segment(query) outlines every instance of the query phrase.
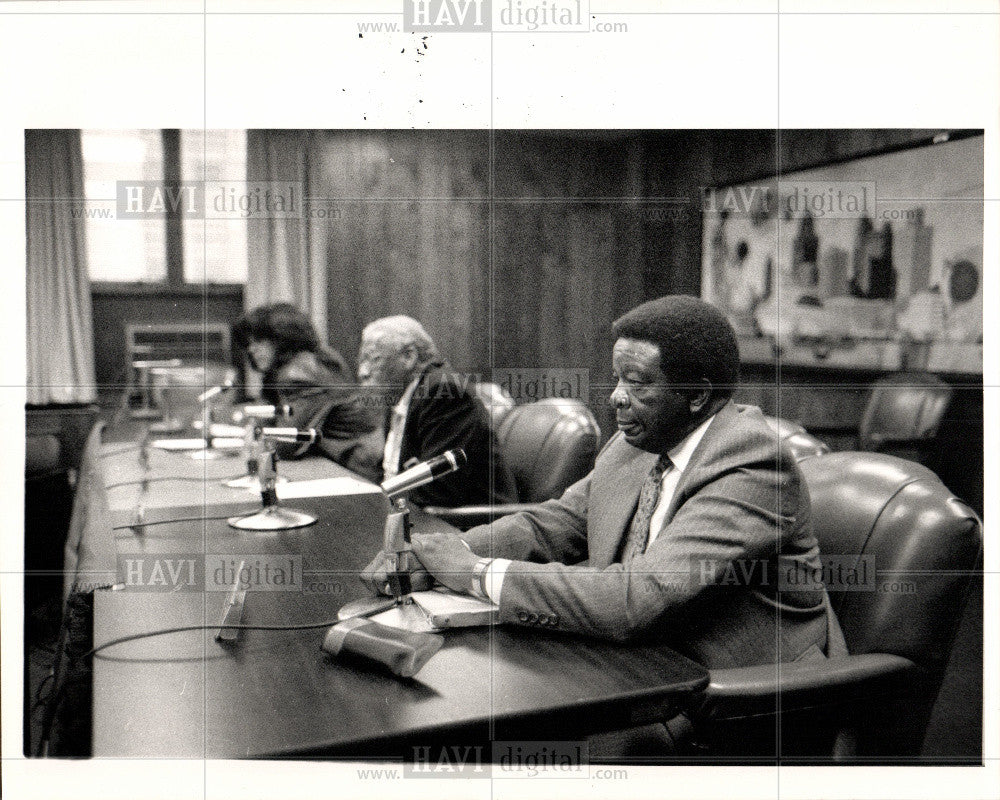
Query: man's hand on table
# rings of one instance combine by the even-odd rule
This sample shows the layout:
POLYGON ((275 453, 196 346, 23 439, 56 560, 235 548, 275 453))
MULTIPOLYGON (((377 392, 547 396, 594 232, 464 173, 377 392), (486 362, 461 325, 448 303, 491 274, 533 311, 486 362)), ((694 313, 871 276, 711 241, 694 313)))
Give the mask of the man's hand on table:
MULTIPOLYGON (((411 584, 414 592, 431 588, 434 579, 454 591, 468 593, 471 584, 473 568, 479 559, 455 533, 434 533, 412 534, 412 551, 426 570, 417 570, 411 574, 411 584)), ((381 550, 359 576, 369 589, 378 594, 389 594, 387 572, 390 565, 390 555, 381 550)))
POLYGON ((412 544, 414 553, 423 565, 438 582, 455 591, 463 593, 470 593, 473 569, 479 559, 456 533, 433 532, 424 534, 414 534, 412 544))
MULTIPOLYGON (((387 572, 390 566, 390 555, 384 551, 380 551, 359 576, 363 584, 375 594, 390 595, 391 593, 388 583, 387 572)), ((435 579, 425 570, 420 568, 410 573, 411 587, 413 591, 422 591, 432 588, 435 579)))

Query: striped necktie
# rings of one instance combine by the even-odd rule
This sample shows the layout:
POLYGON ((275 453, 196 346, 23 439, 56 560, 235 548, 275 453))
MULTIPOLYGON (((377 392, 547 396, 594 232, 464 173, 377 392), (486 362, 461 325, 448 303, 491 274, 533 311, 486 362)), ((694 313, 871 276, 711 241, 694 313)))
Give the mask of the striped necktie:
POLYGON ((633 517, 623 550, 621 562, 627 567, 635 557, 644 553, 649 539, 651 519, 657 506, 660 496, 663 476, 673 466, 668 456, 661 456, 648 474, 642 486, 636 511, 633 517))

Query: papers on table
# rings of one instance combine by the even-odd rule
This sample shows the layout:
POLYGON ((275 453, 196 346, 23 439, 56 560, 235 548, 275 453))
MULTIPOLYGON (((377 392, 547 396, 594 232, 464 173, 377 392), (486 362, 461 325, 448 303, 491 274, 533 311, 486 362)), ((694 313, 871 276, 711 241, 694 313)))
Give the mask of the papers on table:
POLYGON ((481 626, 499 622, 499 607, 491 602, 456 593, 442 587, 427 591, 415 592, 410 595, 414 603, 396 606, 386 611, 373 615, 371 619, 388 626, 416 632, 432 632, 451 628, 481 626))
MULTIPOLYGON (((207 449, 204 438, 170 438, 153 440, 148 444, 152 447, 169 451, 194 451, 207 449)), ((218 437, 212 439, 212 447, 219 449, 239 449, 243 447, 243 438, 229 437, 218 437)))
MULTIPOLYGON (((245 435, 245 430, 242 426, 229 423, 218 423, 212 422, 209 428, 210 434, 214 437, 234 437, 241 438, 245 435)), ((204 431, 204 422, 199 419, 192 420, 191 427, 197 431, 204 431)))
MULTIPOLYGON (((284 500, 299 498, 343 496, 380 493, 380 488, 376 485, 348 476, 299 481, 291 481, 281 484, 276 487, 278 498, 284 500)), ((258 491, 255 487, 252 491, 258 491)))
POLYGON ((244 429, 240 426, 230 424, 218 423, 212 423, 210 426, 210 433, 212 437, 233 438, 237 438, 242 441, 245 433, 244 429))
POLYGON ((372 616, 371 620, 393 628, 414 632, 434 632, 438 630, 425 612, 415 604, 394 606, 388 610, 372 616))

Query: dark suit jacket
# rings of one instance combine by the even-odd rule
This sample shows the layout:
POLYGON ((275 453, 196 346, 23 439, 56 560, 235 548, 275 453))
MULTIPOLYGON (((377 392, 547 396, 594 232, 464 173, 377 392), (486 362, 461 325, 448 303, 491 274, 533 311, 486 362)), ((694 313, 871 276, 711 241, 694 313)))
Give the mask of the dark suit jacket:
POLYGON ((811 527, 808 493, 794 460, 779 444, 758 410, 729 403, 717 413, 681 476, 662 529, 643 555, 636 558, 628 569, 615 561, 636 507, 640 489, 657 456, 634 448, 616 434, 599 454, 592 473, 568 489, 561 498, 540 505, 537 511, 512 515, 462 535, 477 554, 515 559, 506 572, 501 594, 501 621, 583 633, 621 641, 640 636, 660 638, 710 668, 754 665, 823 657, 829 646, 831 653, 844 654, 843 640, 824 590, 779 591, 779 573, 801 567, 818 567, 819 552, 811 527))
POLYGON ((311 450, 317 450, 366 478, 377 481, 380 477, 383 440, 377 416, 366 404, 346 365, 338 354, 324 351, 319 354, 303 351, 265 377, 262 395, 269 402, 277 404, 286 403, 292 407, 292 414, 287 424, 302 428, 315 428, 321 431, 323 438, 318 445, 283 443, 276 446, 279 456, 286 459, 302 457, 311 450))
POLYGON ((456 506, 516 502, 517 494, 514 478, 502 456, 495 435, 490 427, 489 414, 471 389, 471 384, 442 363, 432 363, 422 373, 409 405, 401 446, 400 469, 413 462, 426 460, 453 448, 463 448, 469 461, 461 470, 410 492, 410 499, 418 505, 456 506))

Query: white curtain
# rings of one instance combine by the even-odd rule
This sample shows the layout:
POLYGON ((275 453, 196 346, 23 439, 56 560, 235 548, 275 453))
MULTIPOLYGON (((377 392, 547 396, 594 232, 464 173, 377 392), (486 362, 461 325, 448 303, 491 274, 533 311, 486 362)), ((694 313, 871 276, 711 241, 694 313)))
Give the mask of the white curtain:
MULTIPOLYGON (((248 219, 249 265, 243 303, 248 310, 272 302, 291 302, 308 314, 323 339, 327 338, 327 276, 324 240, 318 233, 316 223, 304 214, 298 218, 248 219)), ((310 186, 316 184, 310 177, 316 163, 312 150, 315 139, 311 133, 303 131, 249 130, 247 143, 248 181, 291 181, 296 183, 303 208, 309 208, 305 198, 309 196, 310 186)))
POLYGON ((27 403, 32 404, 92 402, 96 397, 90 289, 86 257, 85 218, 79 211, 85 209, 81 139, 79 130, 26 130, 27 266, 27 403))

